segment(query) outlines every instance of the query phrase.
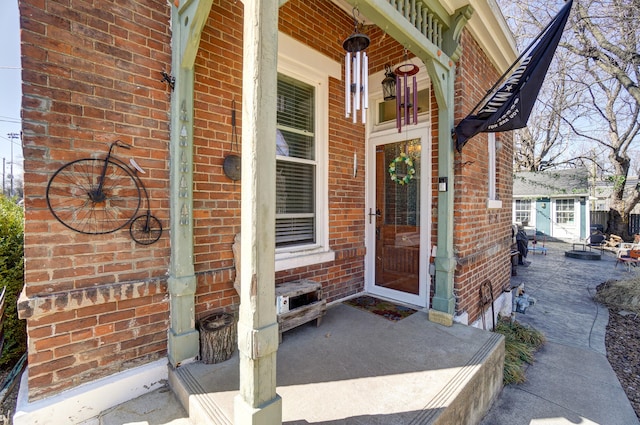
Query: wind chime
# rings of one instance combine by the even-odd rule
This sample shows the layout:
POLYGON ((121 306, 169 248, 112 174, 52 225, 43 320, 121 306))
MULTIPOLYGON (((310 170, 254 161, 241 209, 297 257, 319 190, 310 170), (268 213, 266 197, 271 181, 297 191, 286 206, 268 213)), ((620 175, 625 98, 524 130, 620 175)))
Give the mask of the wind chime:
POLYGON ((368 108, 368 56, 364 50, 369 46, 370 40, 368 36, 358 31, 358 22, 356 16, 357 9, 353 8, 354 27, 354 31, 343 43, 343 47, 346 51, 345 60, 345 117, 353 117, 353 123, 357 123, 357 112, 361 110, 361 122, 366 124, 366 111, 368 108))
POLYGON ((394 72, 396 76, 396 126, 400 134, 402 127, 403 116, 404 118, 404 125, 407 126, 412 123, 415 125, 417 124, 418 110, 417 79, 416 75, 419 70, 418 66, 408 62, 406 49, 405 51, 405 63, 397 67, 394 72), (409 77, 412 77, 412 83, 411 88, 409 85, 409 77))

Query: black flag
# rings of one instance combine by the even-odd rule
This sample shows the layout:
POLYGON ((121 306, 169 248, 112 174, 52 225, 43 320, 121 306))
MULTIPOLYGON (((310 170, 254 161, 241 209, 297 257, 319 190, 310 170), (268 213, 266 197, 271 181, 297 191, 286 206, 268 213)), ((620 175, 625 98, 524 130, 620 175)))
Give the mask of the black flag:
POLYGON ((470 138, 481 132, 501 132, 525 127, 564 29, 571 9, 573 0, 569 0, 563 7, 558 14, 536 38, 515 63, 509 68, 514 70, 503 83, 482 106, 477 114, 473 115, 477 107, 455 127, 456 146, 459 152, 470 138))

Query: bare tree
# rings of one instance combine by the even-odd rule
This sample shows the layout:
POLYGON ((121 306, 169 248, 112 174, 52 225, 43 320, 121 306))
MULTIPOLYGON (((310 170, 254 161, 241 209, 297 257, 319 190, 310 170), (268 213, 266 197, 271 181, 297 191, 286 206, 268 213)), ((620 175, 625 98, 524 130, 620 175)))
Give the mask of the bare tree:
POLYGON ((572 115, 578 115, 578 108, 582 101, 581 94, 566 77, 569 70, 569 61, 558 53, 548 73, 545 83, 539 94, 537 105, 530 118, 530 125, 517 131, 515 135, 515 152, 514 163, 516 171, 540 171, 564 164, 571 165, 575 162, 571 152, 571 128, 561 117, 569 111, 573 111, 572 115))
MULTIPOLYGON (((583 68, 590 79, 583 82, 591 100, 589 109, 606 123, 606 137, 596 140, 607 152, 614 189, 611 194, 608 227, 608 231, 629 238, 629 215, 640 199, 640 192, 636 189, 625 193, 626 182, 631 168, 630 147, 638 141, 640 102, 640 91, 638 84, 640 73, 640 58, 638 41, 639 33, 637 23, 640 16, 640 1, 616 0, 579 0, 574 7, 573 42, 562 45, 570 52, 583 59, 583 68)), ((574 128, 575 132, 585 138, 593 134, 587 134, 579 128, 574 128)))
MULTIPOLYGON (((631 166, 633 148, 638 142, 640 102, 640 55, 638 51, 640 0, 574 0, 572 15, 557 53, 557 57, 545 83, 547 90, 540 94, 537 110, 530 118, 528 130, 520 134, 516 167, 537 170, 550 165, 583 163, 595 160, 600 170, 614 185, 610 200, 610 211, 607 231, 628 238, 628 221, 630 212, 640 200, 640 187, 628 193, 624 191, 631 166), (565 132, 566 127, 571 130, 571 136, 565 132)), ((548 3, 540 0, 524 0, 520 2, 503 2, 511 25, 515 32, 524 28, 540 29, 551 18, 548 3)), ((528 31, 523 31, 526 40, 528 31)))

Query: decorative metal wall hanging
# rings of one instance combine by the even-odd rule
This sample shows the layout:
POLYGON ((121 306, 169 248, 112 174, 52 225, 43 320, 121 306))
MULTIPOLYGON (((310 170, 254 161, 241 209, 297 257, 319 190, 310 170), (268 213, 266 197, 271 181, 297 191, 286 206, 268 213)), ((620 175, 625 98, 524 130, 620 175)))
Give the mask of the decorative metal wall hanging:
POLYGON ((110 144, 108 152, 104 158, 83 158, 67 163, 54 173, 47 185, 46 194, 47 205, 56 219, 66 227, 82 234, 105 234, 114 232, 128 225, 131 237, 139 244, 148 245, 157 241, 163 232, 160 221, 151 214, 149 194, 139 175, 145 173, 132 157, 127 164, 112 154, 115 147, 130 149, 131 146, 119 140, 110 144), (141 207, 146 209, 142 215, 137 215, 141 207))
POLYGON ((357 9, 353 8, 354 27, 354 31, 343 43, 343 47, 346 51, 345 60, 345 117, 353 117, 353 123, 357 122, 357 112, 361 110, 361 122, 366 124, 366 111, 368 108, 368 56, 364 50, 369 46, 370 40, 368 36, 359 32, 356 16, 357 9))
POLYGON ((236 181, 241 179, 241 156, 237 154, 233 153, 235 144, 235 151, 238 151, 238 137, 237 132, 236 119, 235 100, 232 100, 232 152, 225 157, 223 165, 223 170, 226 176, 231 180, 236 181))

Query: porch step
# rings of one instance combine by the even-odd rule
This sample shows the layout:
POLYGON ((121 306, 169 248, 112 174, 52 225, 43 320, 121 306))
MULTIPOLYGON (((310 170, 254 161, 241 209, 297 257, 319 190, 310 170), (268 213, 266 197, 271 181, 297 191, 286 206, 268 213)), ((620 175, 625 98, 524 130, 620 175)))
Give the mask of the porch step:
POLYGON ((504 348, 503 337, 493 332, 491 337, 485 344, 464 367, 462 367, 440 392, 426 405, 424 409, 411 424, 431 424, 435 425, 464 424, 476 424, 480 422, 491 406, 501 391, 503 384, 504 348), (443 409, 439 406, 447 406, 443 409))
MULTIPOLYGON (((278 394, 283 398, 283 423, 290 425, 322 423, 366 423, 371 425, 478 424, 502 388, 504 353, 504 343, 501 335, 457 324, 446 327, 429 322, 424 312, 419 312, 395 323, 374 314, 340 304, 328 309, 320 329, 310 323, 291 330, 278 350, 278 394)), ((169 371, 169 383, 186 410, 193 425, 233 425, 233 400, 238 391, 238 352, 230 360, 216 365, 193 363, 169 371)))
POLYGON ((170 368, 168 378, 169 384, 178 399, 189 415, 190 422, 194 425, 233 425, 232 419, 228 418, 222 407, 217 405, 214 395, 206 390, 192 373, 190 368, 185 367, 180 367, 176 369, 170 368))

